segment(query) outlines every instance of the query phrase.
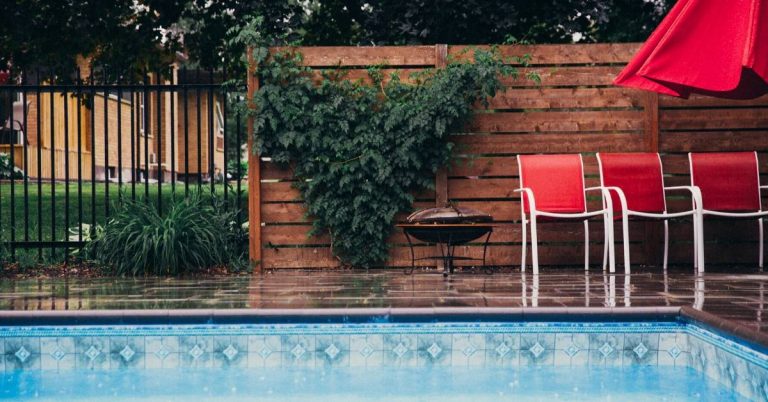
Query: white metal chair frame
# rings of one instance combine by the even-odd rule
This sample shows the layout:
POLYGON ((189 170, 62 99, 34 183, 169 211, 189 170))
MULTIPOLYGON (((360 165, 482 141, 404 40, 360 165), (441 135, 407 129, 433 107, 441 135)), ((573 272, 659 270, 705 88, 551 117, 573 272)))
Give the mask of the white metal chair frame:
MULTIPOLYGON (((630 216, 664 220, 664 246, 663 269, 666 270, 668 266, 669 236, 669 219, 688 216, 692 216, 694 245, 694 267, 700 272, 704 272, 703 245, 703 236, 702 232, 703 222, 701 195, 700 189, 695 186, 675 186, 665 187, 663 181, 663 175, 661 184, 664 191, 664 209, 662 213, 652 213, 636 211, 628 209, 626 197, 622 190, 617 187, 605 187, 602 163, 599 152, 597 157, 600 174, 600 185, 610 191, 614 191, 620 200, 622 215, 622 226, 623 250, 625 273, 630 274, 631 270, 629 248, 629 234, 628 225, 630 216), (689 191, 692 199, 692 210, 671 213, 667 212, 666 194, 672 191, 689 191)), ((660 157, 656 154, 662 174, 663 169, 660 157)), ((605 270, 607 256, 604 252, 603 270, 605 270)))
MULTIPOLYGON (((703 232, 704 228, 703 221, 703 216, 708 215, 737 218, 758 218, 759 234, 759 268, 763 268, 764 264, 764 230, 763 217, 768 216, 768 211, 763 211, 762 206, 762 197, 761 190, 768 189, 768 186, 760 186, 759 160, 756 152, 754 151, 755 163, 757 170, 757 178, 758 196, 760 208, 757 212, 725 212, 713 210, 701 209, 700 234, 702 247, 699 264, 700 264, 700 271, 703 271, 704 260, 703 249, 703 232)), ((691 182, 694 186, 694 178, 692 157, 692 153, 688 153, 691 176, 691 182)))
MULTIPOLYGON (((594 187, 584 188, 583 192, 585 209, 584 213, 554 213, 536 210, 535 194, 530 188, 524 187, 524 181, 520 159, 520 154, 517 159, 520 176, 520 188, 514 191, 527 198, 529 209, 531 232, 532 264, 534 276, 539 274, 538 253, 537 216, 547 217, 565 219, 583 219, 585 235, 585 272, 589 267, 589 235, 588 218, 603 215, 605 233, 605 242, 604 247, 607 251, 609 258, 610 272, 615 272, 615 254, 613 228, 613 209, 609 189, 604 187, 594 187), (589 212, 587 210, 586 195, 587 191, 600 191, 602 196, 604 206, 601 210, 589 212)), ((525 272, 527 253, 527 227, 529 222, 521 198, 522 246, 521 272, 525 272)), ((579 154, 582 180, 583 182, 583 159, 579 154)))

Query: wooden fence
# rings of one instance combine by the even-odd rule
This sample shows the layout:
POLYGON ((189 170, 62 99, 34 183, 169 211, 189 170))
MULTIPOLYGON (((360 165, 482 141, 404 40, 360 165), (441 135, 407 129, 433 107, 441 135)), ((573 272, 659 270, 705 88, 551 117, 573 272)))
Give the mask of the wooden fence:
MULTIPOLYGON (((614 86, 612 81, 638 48, 639 44, 569 45, 504 46, 500 48, 506 56, 532 55, 532 62, 526 70, 535 70, 541 77, 541 85, 522 79, 507 79, 506 90, 492 99, 488 111, 480 106, 466 132, 450 138, 458 145, 451 168, 436 177, 436 191, 419 195, 415 208, 441 206, 448 202, 489 212, 502 224, 493 234, 488 252, 493 265, 519 265, 521 248, 520 207, 519 197, 512 192, 519 186, 515 155, 519 153, 583 153, 588 186, 599 182, 595 152, 628 152, 649 151, 662 153, 666 185, 689 184, 687 152, 756 150, 760 152, 760 172, 768 175, 768 97, 747 101, 734 101, 695 96, 685 100, 614 86)), ((314 268, 337 267, 340 263, 331 255, 328 236, 308 237, 309 222, 299 192, 293 188, 291 173, 252 155, 249 167, 250 187, 251 257, 260 262, 259 268, 314 268)), ((443 66, 449 57, 462 57, 465 46, 436 45, 399 47, 299 47, 306 65, 316 68, 348 68, 350 78, 364 77, 366 66, 386 64, 390 69, 408 72, 443 66)), ((757 226, 755 222, 720 222, 713 219, 706 224, 707 264, 757 263, 757 226)), ((549 223, 540 226, 540 262, 547 265, 578 265, 583 263, 583 229, 580 223, 549 223)), ((632 263, 657 264, 661 256, 662 224, 654 222, 631 222, 632 263)), ((670 263, 692 265, 691 224, 685 221, 675 221, 670 226, 671 238, 670 263)), ((393 230, 391 254, 386 266, 405 266, 410 264, 410 255, 403 235, 393 230)), ((591 259, 598 265, 602 255, 602 225, 596 222, 591 225, 591 259)), ((668 199, 670 210, 689 205, 690 200, 682 196, 668 199)), ((456 252, 478 257, 483 249, 478 245, 470 245, 456 252)), ((433 246, 417 246, 417 256, 435 255, 433 246)), ((248 90, 252 94, 259 86, 251 70, 248 90)))

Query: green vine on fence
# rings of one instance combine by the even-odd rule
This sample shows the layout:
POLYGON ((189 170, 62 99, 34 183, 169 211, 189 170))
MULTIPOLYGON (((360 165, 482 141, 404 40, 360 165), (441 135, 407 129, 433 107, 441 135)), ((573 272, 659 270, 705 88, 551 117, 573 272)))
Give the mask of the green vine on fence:
POLYGON ((302 65, 301 54, 288 50, 271 56, 262 48, 254 51, 259 65, 260 87, 255 96, 254 139, 258 154, 271 157, 274 162, 291 166, 310 216, 314 218, 312 234, 329 233, 333 252, 344 264, 360 267, 371 267, 385 262, 388 256, 387 242, 397 213, 411 211, 415 192, 433 188, 435 173, 448 164, 453 146, 448 135, 461 132, 473 114, 473 105, 494 96, 502 87, 501 77, 518 75, 518 71, 504 61, 497 50, 475 50, 471 61, 450 60, 445 68, 425 70, 405 81, 396 75, 385 77, 379 68, 369 69, 370 80, 349 81, 341 70, 324 71, 320 79, 313 78, 311 69, 302 65))

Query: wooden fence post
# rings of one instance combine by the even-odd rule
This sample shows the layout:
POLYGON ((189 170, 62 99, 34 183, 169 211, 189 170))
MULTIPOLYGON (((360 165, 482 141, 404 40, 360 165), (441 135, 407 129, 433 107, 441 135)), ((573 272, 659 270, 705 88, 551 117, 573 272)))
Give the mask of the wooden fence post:
MULTIPOLYGON (((439 208, 444 207, 448 204, 448 185, 447 170, 444 166, 437 171, 435 179, 435 206, 439 208)), ((448 48, 447 44, 437 44, 435 47, 435 68, 445 68, 447 64, 447 58, 448 48)), ((444 269, 442 260, 437 260, 437 269, 444 269)), ((436 255, 441 255, 442 251, 440 245, 436 245, 436 255)))
MULTIPOLYGON (((436 175, 435 189, 436 191, 436 207, 444 207, 448 201, 448 191, 447 168, 441 168, 436 175)), ((447 64, 447 58, 448 48, 447 44, 437 44, 435 47, 435 68, 444 68, 447 64)))
POLYGON ((659 152, 659 95, 654 92, 647 92, 644 101, 645 119, 644 132, 645 148, 647 152, 659 152))
MULTIPOLYGON (((648 91, 645 95, 643 104, 645 113, 644 120, 644 148, 646 152, 650 152, 659 153, 659 96, 657 93, 648 91)), ((658 252, 657 246, 660 242, 662 237, 661 228, 659 223, 650 221, 645 223, 644 255, 646 256, 646 264, 661 265, 661 256, 658 252)))
MULTIPOLYGON (((261 208, 260 157, 255 151, 253 141, 254 119, 253 115, 249 114, 247 122, 248 164, 248 207, 249 229, 249 261, 255 271, 263 272, 262 268, 261 213, 261 208)), ((248 66, 247 71, 247 101, 251 113, 255 109, 254 96, 259 86, 259 82, 253 57, 253 49, 249 47, 247 51, 248 66)))

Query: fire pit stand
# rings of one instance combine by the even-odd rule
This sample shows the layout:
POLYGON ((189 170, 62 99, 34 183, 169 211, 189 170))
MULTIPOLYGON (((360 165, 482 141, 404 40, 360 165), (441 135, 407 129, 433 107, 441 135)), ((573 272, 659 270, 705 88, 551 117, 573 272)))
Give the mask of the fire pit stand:
POLYGON ((417 260, 442 260, 444 268, 443 275, 454 274, 454 261, 482 261, 482 267, 487 274, 492 274, 492 270, 486 264, 486 255, 490 237, 493 231, 493 225, 488 223, 445 224, 439 223, 430 223, 426 224, 401 224, 396 226, 403 229, 410 248, 412 263, 410 268, 406 268, 405 273, 412 274, 417 260), (455 255, 455 247, 475 240, 485 236, 483 247, 483 258, 474 258, 455 255), (416 258, 411 237, 424 242, 440 244, 440 255, 416 258))

